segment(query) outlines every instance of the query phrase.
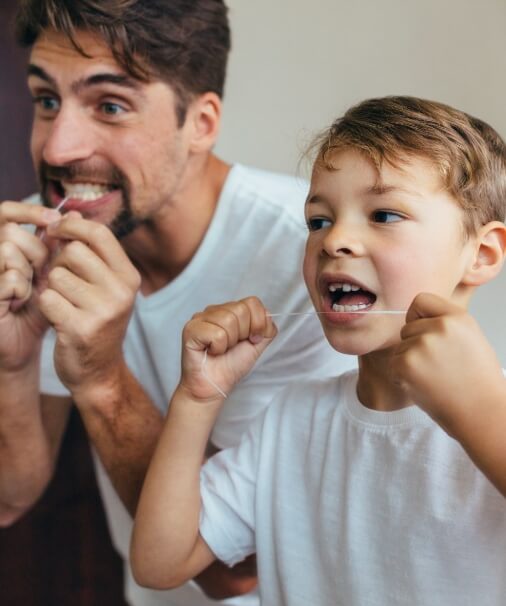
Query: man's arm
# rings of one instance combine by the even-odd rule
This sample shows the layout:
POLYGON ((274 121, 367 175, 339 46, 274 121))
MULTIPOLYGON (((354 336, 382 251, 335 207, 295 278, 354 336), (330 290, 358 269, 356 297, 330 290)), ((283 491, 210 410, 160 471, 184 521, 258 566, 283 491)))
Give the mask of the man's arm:
POLYGON ((55 463, 66 425, 70 408, 70 401, 62 398, 43 396, 39 399, 38 391, 35 395, 31 386, 38 385, 38 377, 32 376, 32 381, 24 372, 15 376, 0 372, 0 468, 0 526, 9 526, 18 520, 39 499, 53 475, 55 463))
POLYGON ((408 312, 406 325, 401 332, 402 341, 394 357, 393 370, 400 384, 404 386, 416 402, 451 436, 460 442, 477 467, 484 473, 502 494, 506 497, 506 381, 495 353, 476 322, 465 310, 434 295, 423 294, 416 297, 408 312))
POLYGON ((276 330, 260 302, 252 298, 235 303, 211 307, 201 314, 197 314, 186 326, 183 335, 182 379, 171 401, 166 423, 146 477, 137 513, 131 547, 131 561, 135 578, 141 584, 160 589, 175 587, 198 574, 216 558, 199 534, 200 503, 200 471, 209 437, 224 399, 216 384, 226 393, 249 371, 275 334, 276 330), (206 361, 205 373, 201 370, 206 361), (210 357, 204 357, 207 350, 210 357))
POLYGON ((14 202, 2 202, 0 206, 0 525, 7 526, 19 518, 40 496, 52 475, 55 461, 67 419, 69 406, 56 399, 41 399, 39 393, 39 363, 42 338, 49 325, 38 309, 38 295, 40 283, 34 287, 33 274, 40 276, 48 261, 49 247, 39 238, 21 226, 25 224, 33 224, 42 229, 59 217, 59 213, 35 206, 14 202))

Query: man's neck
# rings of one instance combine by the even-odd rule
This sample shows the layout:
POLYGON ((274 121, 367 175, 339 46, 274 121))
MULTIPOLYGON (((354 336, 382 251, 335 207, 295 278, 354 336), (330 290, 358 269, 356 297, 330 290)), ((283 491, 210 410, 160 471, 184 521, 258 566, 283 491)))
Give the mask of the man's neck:
POLYGON ((142 277, 141 292, 145 295, 152 294, 176 278, 188 265, 201 245, 213 218, 219 198, 230 169, 228 165, 214 155, 209 155, 199 169, 186 179, 186 183, 173 199, 158 212, 156 216, 138 228, 121 242, 132 261, 140 272, 142 277))

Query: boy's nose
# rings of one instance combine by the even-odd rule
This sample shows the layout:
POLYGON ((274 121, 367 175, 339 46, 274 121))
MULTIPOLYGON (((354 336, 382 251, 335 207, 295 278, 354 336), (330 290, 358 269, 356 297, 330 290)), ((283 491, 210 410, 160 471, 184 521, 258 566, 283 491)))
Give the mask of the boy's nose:
POLYGON ((322 253, 330 257, 351 256, 363 256, 365 249, 363 241, 355 227, 348 225, 337 225, 336 223, 330 231, 326 235, 322 243, 322 253))
POLYGON ((79 111, 65 110, 62 108, 52 123, 49 135, 44 145, 42 155, 45 162, 50 165, 55 166, 64 166, 81 160, 85 160, 92 156, 95 150, 93 131, 87 123, 83 116, 79 115, 79 111))

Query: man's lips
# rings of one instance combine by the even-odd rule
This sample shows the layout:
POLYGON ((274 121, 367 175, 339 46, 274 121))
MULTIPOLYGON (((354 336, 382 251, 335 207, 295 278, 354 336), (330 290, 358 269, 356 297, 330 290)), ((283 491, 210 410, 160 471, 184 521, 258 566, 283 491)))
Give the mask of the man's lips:
POLYGON ((120 189, 111 189, 102 195, 93 199, 84 199, 85 194, 70 192, 67 194, 58 182, 50 181, 48 187, 48 198, 51 205, 55 208, 65 199, 66 201, 64 207, 65 211, 75 210, 82 213, 90 212, 110 202, 122 193, 120 189))

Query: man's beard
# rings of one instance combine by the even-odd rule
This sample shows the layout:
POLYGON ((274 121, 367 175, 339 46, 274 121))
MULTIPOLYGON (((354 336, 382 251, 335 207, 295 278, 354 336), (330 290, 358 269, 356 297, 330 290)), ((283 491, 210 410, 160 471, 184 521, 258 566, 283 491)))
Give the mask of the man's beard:
MULTIPOLYGON (((128 182, 124 174, 115 167, 111 167, 107 171, 87 168, 84 163, 75 163, 71 165, 62 167, 53 167, 42 161, 39 167, 38 175, 43 205, 49 208, 53 207, 49 201, 48 194, 49 182, 54 181, 75 181, 80 180, 84 183, 97 181, 109 183, 116 189, 120 191, 123 205, 119 213, 108 226, 114 235, 120 240, 131 233, 143 222, 134 216, 131 209, 131 200, 128 182)), ((64 196, 64 192, 58 192, 64 196)))

